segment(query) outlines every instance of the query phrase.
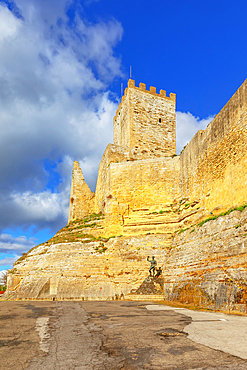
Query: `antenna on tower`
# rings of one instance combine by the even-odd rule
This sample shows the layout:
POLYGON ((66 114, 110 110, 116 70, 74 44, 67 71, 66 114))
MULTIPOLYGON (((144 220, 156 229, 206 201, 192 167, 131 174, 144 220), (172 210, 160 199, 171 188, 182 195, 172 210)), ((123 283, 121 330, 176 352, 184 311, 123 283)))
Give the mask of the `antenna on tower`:
POLYGON ((123 83, 121 83, 121 98, 123 95, 123 83))
POLYGON ((132 66, 130 64, 130 80, 132 77, 132 66))

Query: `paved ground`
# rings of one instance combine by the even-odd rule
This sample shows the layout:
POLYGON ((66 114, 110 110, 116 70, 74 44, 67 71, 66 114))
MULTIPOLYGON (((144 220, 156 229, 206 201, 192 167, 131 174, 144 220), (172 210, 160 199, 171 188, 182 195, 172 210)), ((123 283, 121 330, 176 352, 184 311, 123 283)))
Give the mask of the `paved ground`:
POLYGON ((0 370, 90 370, 147 369, 151 370, 172 369, 222 370, 227 369, 238 370, 247 369, 247 352, 245 348, 247 328, 247 317, 200 312, 181 309, 180 310, 165 306, 147 303, 119 301, 109 302, 31 302, 0 302, 0 370))

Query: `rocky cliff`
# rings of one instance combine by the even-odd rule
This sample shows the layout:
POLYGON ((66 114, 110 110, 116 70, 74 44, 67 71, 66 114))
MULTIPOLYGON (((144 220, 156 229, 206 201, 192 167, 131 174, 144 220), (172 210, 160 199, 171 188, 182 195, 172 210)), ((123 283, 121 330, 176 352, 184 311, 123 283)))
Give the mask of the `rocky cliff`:
POLYGON ((49 241, 35 248, 16 262, 14 268, 8 278, 8 289, 6 296, 16 299, 78 299, 89 300, 108 299, 136 299, 138 290, 148 276, 148 267, 147 256, 155 255, 159 266, 163 269, 164 291, 163 299, 167 301, 189 304, 194 306, 225 310, 230 309, 236 311, 246 312, 247 290, 247 208, 243 206, 226 214, 190 227, 186 230, 180 229, 173 233, 123 237, 122 236, 107 238, 97 236, 104 220, 99 214, 85 220, 85 223, 72 223, 58 233, 49 241), (79 230, 91 230, 87 234, 79 230), (94 226, 82 228, 89 225, 94 226))

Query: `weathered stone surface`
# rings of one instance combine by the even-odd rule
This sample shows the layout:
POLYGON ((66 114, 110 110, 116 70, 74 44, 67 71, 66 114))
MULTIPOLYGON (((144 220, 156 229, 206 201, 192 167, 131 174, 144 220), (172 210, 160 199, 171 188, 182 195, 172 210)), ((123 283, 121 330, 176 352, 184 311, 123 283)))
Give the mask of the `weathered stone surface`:
POLYGON ((75 219, 82 219, 85 215, 93 213, 95 208, 95 204, 94 193, 90 189, 84 180, 83 174, 78 162, 76 160, 73 166, 73 171, 71 189, 70 203, 69 212, 69 222, 75 219))
POLYGON ((247 201, 247 93, 247 79, 204 131, 200 129, 183 151, 180 157, 180 178, 181 194, 192 199, 200 199, 200 205, 208 211, 216 213, 230 208, 247 201))
POLYGON ((192 228, 174 237, 171 253, 164 266, 163 273, 165 277, 165 295, 167 300, 175 301, 192 304, 194 306, 200 306, 209 307, 213 309, 232 309, 238 311, 247 312, 247 208, 242 212, 234 211, 229 214, 210 221, 199 227, 192 228))
POLYGON ((9 274, 8 283, 8 295, 18 299, 30 298, 47 299, 82 299, 86 300, 115 299, 131 299, 131 293, 135 295, 133 299, 137 299, 136 294, 141 293, 146 294, 143 282, 148 276, 149 263, 147 261, 147 255, 155 255, 158 265, 163 270, 164 286, 164 293, 163 298, 167 301, 173 301, 198 306, 224 310, 229 309, 246 313, 247 284, 247 207, 243 212, 234 211, 229 214, 207 222, 202 226, 192 227, 182 233, 173 235, 167 234, 112 238, 103 243, 101 241, 87 242, 62 243, 39 246, 29 253, 25 259, 14 265, 14 274, 9 274))
POLYGON ((150 87, 150 91, 146 91, 146 84, 140 84, 139 88, 135 86, 135 80, 129 80, 127 88, 114 118, 114 143, 123 146, 129 147, 137 159, 151 158, 163 156, 171 156, 176 154, 175 109, 176 94, 171 94, 167 98, 166 93, 163 89, 158 95, 155 87, 150 87))

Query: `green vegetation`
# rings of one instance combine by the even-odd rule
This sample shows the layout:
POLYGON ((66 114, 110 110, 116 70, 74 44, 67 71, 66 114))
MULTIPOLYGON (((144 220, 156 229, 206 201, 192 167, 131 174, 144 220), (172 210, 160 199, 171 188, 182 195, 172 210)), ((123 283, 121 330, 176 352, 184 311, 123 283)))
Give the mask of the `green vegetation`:
MULTIPOLYGON (((39 255, 45 254, 50 246, 53 244, 64 243, 71 243, 76 242, 83 243, 89 243, 94 241, 107 242, 109 238, 98 237, 98 235, 95 236, 88 233, 83 232, 83 228, 96 229, 103 227, 96 221, 104 219, 104 215, 100 214, 93 213, 93 214, 87 216, 82 219, 78 220, 73 220, 66 226, 59 231, 49 240, 45 243, 43 243, 34 247, 27 252, 22 255, 15 263, 16 264, 20 263, 27 258, 30 252, 42 245, 46 247, 40 251, 39 255)), ((103 254, 104 249, 101 248, 100 250, 103 254)), ((14 273, 13 271, 9 273, 14 273)))
POLYGON ((195 229, 193 229, 189 232, 191 233, 195 231, 195 229))
POLYGON ((75 242, 87 243, 93 241, 98 240, 92 235, 88 234, 84 234, 71 233, 71 234, 62 235, 64 234, 59 235, 56 235, 48 241, 49 244, 53 244, 75 242))
POLYGON ((182 229, 178 231, 178 234, 180 234, 188 230, 190 227, 187 228, 183 229, 182 229))
POLYGON ((15 274, 16 270, 15 268, 12 269, 7 272, 10 274, 15 274))
POLYGON ((241 212, 247 207, 247 204, 245 204, 239 207, 232 208, 225 212, 221 213, 218 215, 212 216, 204 220, 199 223, 198 222, 198 226, 202 226, 204 224, 209 221, 214 220, 222 216, 228 215, 235 210, 237 210, 241 212))
POLYGON ((182 153, 187 146, 189 144, 187 143, 181 151, 180 154, 182 154, 182 153))
POLYGON ((100 243, 100 245, 96 247, 95 246, 95 250, 96 252, 101 254, 106 252, 107 248, 103 243, 100 243))
MULTIPOLYGON (((14 265, 18 264, 19 263, 25 259, 26 259, 28 253, 22 253, 22 256, 16 261, 15 261, 14 265)), ((34 249, 33 247, 32 249, 34 249)))
MULTIPOLYGON (((84 225, 88 224, 88 223, 93 221, 105 219, 104 218, 102 214, 98 214, 94 213, 90 215, 89 215, 82 219, 77 219, 68 223, 65 227, 60 230, 60 231, 64 231, 68 229, 78 228, 82 228, 83 227, 82 225, 84 225)), ((92 227, 94 227, 97 226, 96 222, 95 224, 94 222, 92 227)), ((85 227, 90 227, 92 226, 84 226, 85 227)))
POLYGON ((89 228, 99 227, 102 226, 95 223, 91 223, 93 224, 83 224, 76 227, 78 229, 90 227, 89 228))

